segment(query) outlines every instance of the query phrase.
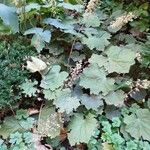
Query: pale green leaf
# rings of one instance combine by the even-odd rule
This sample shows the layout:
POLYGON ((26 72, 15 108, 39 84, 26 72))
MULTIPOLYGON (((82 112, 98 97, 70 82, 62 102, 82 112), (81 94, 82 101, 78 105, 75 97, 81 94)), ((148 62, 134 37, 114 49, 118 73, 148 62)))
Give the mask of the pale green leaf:
POLYGON ((105 101, 108 105, 114 105, 118 107, 119 107, 123 106, 125 97, 126 96, 124 92, 121 90, 117 90, 119 91, 114 91, 109 93, 109 94, 104 97, 105 101))
POLYGON ((82 86, 87 89, 89 88, 90 89, 90 93, 92 93, 98 95, 101 91, 103 95, 105 95, 109 93, 110 91, 114 90, 114 81, 115 83, 114 79, 108 78, 106 78, 107 73, 106 73, 104 69, 99 67, 98 65, 94 64, 84 69, 84 70, 80 77, 80 86, 82 86))
POLYGON ((88 96, 87 94, 83 94, 80 98, 81 100, 81 104, 82 102, 83 106, 84 104, 87 109, 92 109, 97 111, 98 107, 103 106, 103 102, 100 96, 93 96, 95 95, 88 96))
POLYGON ((136 53, 130 49, 129 49, 122 47, 115 46, 111 46, 106 52, 108 58, 107 59, 107 63, 105 64, 105 68, 107 69, 109 73, 115 72, 120 73, 128 73, 131 66, 132 65, 136 62, 134 60, 136 56, 136 53))
POLYGON ((53 104, 56 105, 57 109, 58 107, 59 109, 58 111, 62 113, 65 112, 68 114, 72 112, 72 111, 77 109, 80 104, 79 99, 76 97, 71 95, 71 91, 68 89, 66 89, 61 92, 60 93, 58 97, 58 94, 56 100, 54 100, 53 104))
POLYGON ((133 114, 129 115, 124 118, 124 123, 126 124, 125 129, 129 134, 130 132, 130 135, 136 139, 138 139, 142 137, 145 141, 146 140, 150 141, 150 133, 149 135, 150 131, 150 111, 147 109, 139 109, 134 113, 136 114, 133 114))
POLYGON ((5 139, 12 133, 22 128, 19 124, 19 121, 13 117, 6 117, 3 124, 0 125, 0 135, 5 139))
POLYGON ((95 132, 96 127, 97 129, 97 120, 93 117, 96 117, 92 114, 88 114, 85 119, 82 114, 76 114, 72 120, 71 121, 69 125, 69 130, 71 130, 69 134, 68 132, 68 138, 71 145, 73 145, 81 143, 88 143, 90 139, 94 134, 95 132))
POLYGON ((37 83, 36 81, 32 82, 31 82, 28 80, 27 80, 21 85, 21 89, 24 91, 21 93, 24 93, 30 97, 33 96, 35 96, 36 90, 37 92, 37 88, 34 86, 38 84, 37 83))
POLYGON ((132 65, 135 63, 136 52, 132 51, 132 50, 125 47, 112 46, 105 52, 107 55, 107 57, 105 57, 101 55, 93 54, 89 60, 90 63, 92 63, 96 64, 100 67, 104 66, 109 73, 115 72, 120 73, 128 73, 131 66, 132 65))
POLYGON ((37 3, 31 3, 25 6, 25 12, 30 12, 32 10, 36 10, 34 9, 39 10, 40 10, 41 6, 37 3))
POLYGON ((78 11, 76 12, 82 12, 83 8, 84 8, 83 5, 80 5, 76 4, 78 5, 73 5, 69 3, 66 3, 62 2, 64 3, 60 3, 59 2, 58 7, 62 7, 66 9, 78 11))
POLYGON ((63 86, 64 82, 66 79, 68 75, 68 73, 64 71, 60 72, 61 68, 59 65, 54 65, 50 70, 46 76, 43 76, 43 81, 42 79, 41 84, 40 86, 45 89, 51 89, 49 90, 53 91, 62 86, 63 86))
POLYGON ((82 23, 86 25, 88 27, 98 27, 100 24, 100 20, 98 16, 94 13, 84 13, 83 16, 82 23))
POLYGON ((60 134, 60 131, 62 127, 62 122, 63 124, 61 117, 62 116, 54 111, 56 110, 52 107, 47 105, 46 106, 42 108, 39 115, 38 124, 38 132, 41 136, 45 137, 47 136, 53 138, 54 138, 60 134))
POLYGON ((44 89, 43 92, 44 96, 46 99, 51 100, 56 99, 56 92, 54 91, 52 91, 48 89, 44 89))
POLYGON ((104 66, 107 62, 107 60, 104 56, 95 54, 92 54, 91 59, 90 57, 89 62, 92 64, 96 64, 100 67, 104 66))
POLYGON ((15 8, 9 7, 3 4, 0 4, 0 17, 5 25, 8 26, 10 26, 13 32, 14 33, 19 32, 19 24, 17 14, 15 8))
POLYGON ((41 28, 35 28, 37 27, 29 29, 26 31, 25 31, 24 35, 32 34, 39 35, 43 41, 47 42, 48 44, 50 42, 51 38, 51 34, 50 30, 45 30, 41 28))
POLYGON ((87 45, 91 50, 95 49, 99 51, 104 51, 104 48, 110 44, 111 43, 107 40, 109 40, 111 36, 108 32, 104 31, 99 31, 97 35, 90 35, 87 37, 83 37, 82 39, 82 43, 87 45))
POLYGON ((39 54, 43 49, 45 47, 45 43, 41 37, 41 36, 37 34, 36 36, 36 34, 32 37, 31 41, 31 45, 33 45, 36 49, 39 54))

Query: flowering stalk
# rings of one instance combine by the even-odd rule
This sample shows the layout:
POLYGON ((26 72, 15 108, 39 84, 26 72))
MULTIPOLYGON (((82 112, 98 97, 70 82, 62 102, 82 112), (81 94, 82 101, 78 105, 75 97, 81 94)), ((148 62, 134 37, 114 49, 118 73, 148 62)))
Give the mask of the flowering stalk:
POLYGON ((110 25, 111 28, 121 28, 126 24, 131 21, 133 21, 134 18, 136 18, 136 15, 132 12, 128 12, 130 13, 126 13, 126 14, 116 18, 116 20, 111 22, 110 25))

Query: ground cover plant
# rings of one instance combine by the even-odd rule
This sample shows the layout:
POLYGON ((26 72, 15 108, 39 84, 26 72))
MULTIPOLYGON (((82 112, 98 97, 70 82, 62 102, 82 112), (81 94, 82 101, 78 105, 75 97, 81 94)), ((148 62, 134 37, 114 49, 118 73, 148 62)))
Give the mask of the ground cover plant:
POLYGON ((0 3, 0 120, 0 150, 68 150, 150 150, 150 2, 146 0, 139 1, 135 0, 92 0, 88 1, 76 0, 14 0, 8 1, 2 0, 0 3))

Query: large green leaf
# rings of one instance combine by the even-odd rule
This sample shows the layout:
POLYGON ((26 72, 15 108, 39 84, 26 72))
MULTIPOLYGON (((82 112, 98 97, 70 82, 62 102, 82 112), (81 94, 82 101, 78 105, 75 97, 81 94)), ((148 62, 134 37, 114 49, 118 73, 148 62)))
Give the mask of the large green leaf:
POLYGON ((109 94, 104 97, 105 100, 108 105, 114 105, 120 107, 123 105, 125 97, 126 96, 122 90, 117 90, 119 91, 114 91, 109 93, 109 94))
POLYGON ((60 131, 62 127, 62 123, 63 123, 61 119, 61 115, 54 111, 56 110, 51 106, 49 106, 49 104, 47 105, 41 109, 39 116, 38 123, 38 133, 43 136, 45 137, 46 136, 53 138, 54 138, 60 134, 60 131))
POLYGON ((132 65, 136 62, 134 60, 136 56, 136 53, 130 49, 129 49, 122 47, 115 46, 111 46, 106 52, 108 58, 107 59, 107 63, 104 65, 106 69, 107 69, 109 73, 113 72, 122 73, 128 73, 131 66, 132 65))
POLYGON ((126 124, 125 129, 129 134, 130 132, 130 135, 136 139, 138 139, 142 137, 145 140, 149 140, 150 142, 150 111, 147 109, 138 109, 135 114, 131 114, 131 115, 125 117, 124 120, 125 125, 126 124))
POLYGON ((68 138, 71 145, 73 145, 81 143, 88 143, 92 135, 94 135, 95 132, 94 132, 97 127, 97 120, 93 117, 95 117, 94 115, 90 114, 87 115, 85 119, 82 114, 76 114, 72 120, 71 121, 69 126, 69 130, 71 130, 69 134, 68 132, 68 138))
POLYGON ((61 93, 60 91, 59 97, 58 95, 55 101, 54 99, 54 106, 55 104, 58 109, 59 107, 59 110, 58 111, 62 113, 65 112, 68 114, 72 112, 72 111, 77 109, 80 104, 79 100, 76 96, 72 96, 71 93, 72 92, 68 89, 63 90, 61 93))
POLYGON ((94 13, 84 13, 83 16, 82 23, 86 25, 88 27, 98 27, 100 24, 100 20, 98 16, 94 13))
POLYGON ((39 53, 45 46, 45 42, 49 43, 51 39, 51 32, 48 30, 44 30, 41 28, 30 28, 32 29, 27 29, 29 30, 25 31, 24 35, 33 34, 35 35, 32 37, 31 43, 37 50, 39 53))
POLYGON ((83 37, 82 39, 82 43, 87 45, 91 50, 95 49, 99 51, 103 51, 105 47, 109 45, 110 42, 107 40, 109 40, 111 36, 108 32, 104 31, 99 31, 97 35, 88 35, 88 37, 83 37))
POLYGON ((22 128, 20 125, 18 120, 13 117, 6 117, 4 122, 1 126, 0 124, 0 136, 1 136, 5 139, 12 133, 22 128))
POLYGON ((51 89, 49 90, 53 91, 62 86, 63 86, 63 84, 68 75, 68 73, 64 71, 60 72, 61 68, 59 65, 56 65, 52 67, 46 76, 43 76, 43 81, 42 79, 41 84, 40 86, 45 89, 51 89))
POLYGON ((28 81, 30 80, 25 80, 27 81, 25 82, 21 85, 21 89, 24 91, 21 93, 24 93, 30 97, 33 96, 35 96, 35 94, 37 90, 38 89, 34 86, 38 84, 37 83, 36 81, 32 82, 28 81))
POLYGON ((3 4, 0 4, 0 17, 5 25, 8 26, 10 26, 12 31, 13 31, 13 33, 19 32, 19 24, 17 14, 15 9, 11 7, 9 7, 3 4))
POLYGON ((105 53, 106 53, 107 57, 105 57, 101 55, 93 54, 90 59, 89 62, 92 63, 96 64, 100 67, 104 66, 107 70, 110 73, 114 72, 121 73, 128 73, 130 68, 135 62, 134 60, 136 56, 136 52, 132 51, 132 50, 125 47, 112 46, 108 49, 107 49, 105 53))
POLYGON ((64 9, 74 10, 78 12, 82 12, 83 8, 83 5, 77 5, 79 4, 75 5, 71 5, 73 4, 62 2, 64 3, 59 3, 58 6, 61 7, 66 8, 64 9))
POLYGON ((88 96, 87 94, 83 94, 80 98, 81 100, 81 104, 82 102, 83 106, 84 104, 87 109, 92 109, 97 111, 98 109, 98 107, 103 106, 103 101, 100 96, 96 96, 94 95, 88 96))
POLYGON ((80 77, 80 86, 82 86, 87 89, 89 88, 90 89, 90 93, 96 94, 97 95, 101 92, 102 92, 104 96, 105 95, 107 94, 114 89, 114 81, 115 83, 114 79, 108 78, 106 78, 106 74, 107 75, 104 69, 99 67, 98 65, 95 64, 91 65, 89 67, 85 68, 81 76, 80 77))

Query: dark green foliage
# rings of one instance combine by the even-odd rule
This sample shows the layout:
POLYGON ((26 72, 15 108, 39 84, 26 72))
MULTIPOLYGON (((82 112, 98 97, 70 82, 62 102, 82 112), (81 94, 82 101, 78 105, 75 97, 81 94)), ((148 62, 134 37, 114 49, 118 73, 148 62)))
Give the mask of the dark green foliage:
POLYGON ((24 81, 28 74, 27 71, 23 70, 22 68, 23 62, 23 58, 27 57, 25 56, 32 56, 30 55, 34 54, 34 50, 30 45, 29 47, 28 43, 24 44, 24 42, 20 40, 16 40, 18 41, 10 41, 10 43, 7 42, 9 41, 1 41, 0 44, 0 108, 4 107, 13 103, 19 98, 18 91, 19 90, 18 85, 19 85, 24 81))

